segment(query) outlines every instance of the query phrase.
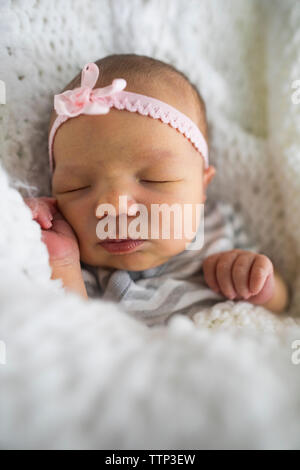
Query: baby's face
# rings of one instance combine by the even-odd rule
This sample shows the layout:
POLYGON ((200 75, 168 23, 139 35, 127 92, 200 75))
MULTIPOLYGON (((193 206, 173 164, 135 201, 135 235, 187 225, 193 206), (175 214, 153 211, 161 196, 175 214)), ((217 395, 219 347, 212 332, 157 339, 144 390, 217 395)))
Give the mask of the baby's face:
MULTIPOLYGON (((162 238, 162 215, 159 219, 159 238, 151 238, 151 204, 178 204, 184 214, 184 204, 192 204, 193 213, 191 218, 184 218, 184 224, 189 224, 190 230, 196 231, 196 205, 205 202, 205 186, 213 175, 212 170, 203 173, 203 159, 187 138, 173 128, 156 119, 125 111, 120 111, 113 108, 105 115, 81 115, 66 122, 58 129, 54 142, 55 168, 52 181, 52 195, 56 197, 59 209, 72 227, 77 237, 82 261, 90 265, 129 270, 144 270, 160 265, 184 250, 191 239, 185 238, 183 227, 181 239, 174 238, 174 217, 170 217, 170 239, 162 238), (119 196, 127 196, 128 208, 133 203, 142 204, 147 208, 148 228, 147 239, 133 251, 121 254, 109 253, 100 245, 96 230, 97 224, 103 216, 95 215, 99 205, 106 203, 112 204, 115 209, 116 239, 119 235, 119 196)), ((127 227, 140 214, 132 215, 127 214, 127 227)), ((195 121, 197 117, 188 112, 189 117, 195 121)), ((130 238, 128 231, 125 235, 130 238)))

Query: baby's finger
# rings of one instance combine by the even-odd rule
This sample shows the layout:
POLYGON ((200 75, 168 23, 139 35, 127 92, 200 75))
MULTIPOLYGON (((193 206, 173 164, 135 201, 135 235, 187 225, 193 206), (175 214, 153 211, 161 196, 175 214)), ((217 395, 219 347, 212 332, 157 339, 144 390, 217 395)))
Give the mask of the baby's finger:
POLYGON ((54 197, 42 197, 40 198, 39 198, 49 209, 52 215, 53 215, 58 211, 57 204, 57 199, 54 197))
POLYGON ((58 211, 57 211, 53 218, 53 225, 52 230, 58 234, 58 235, 62 235, 67 237, 76 238, 76 236, 71 226, 67 221, 63 215, 58 211))
POLYGON ((211 255, 204 259, 202 267, 203 267, 204 276, 205 280, 208 285, 213 291, 217 293, 220 292, 219 286, 217 281, 216 278, 216 270, 215 270, 217 262, 220 256, 220 253, 216 253, 218 254, 211 255))
POLYGON ((232 266, 235 260, 240 254, 238 251, 230 251, 222 254, 218 261, 216 268, 216 273, 217 281, 223 294, 231 300, 235 298, 237 293, 236 293, 232 278, 232 266))
POLYGON ((245 253, 240 253, 238 257, 236 258, 232 267, 232 277, 235 290, 239 296, 245 299, 249 298, 252 294, 249 289, 249 283, 250 271, 253 264, 257 255, 255 253, 247 252, 243 252, 245 253))
POLYGON ((250 289, 251 295, 255 295, 259 293, 263 287, 266 280, 269 275, 273 273, 273 265, 270 259, 264 255, 260 254, 256 256, 255 261, 251 267, 249 287, 250 289))
POLYGON ((50 205, 38 198, 28 198, 24 200, 31 210, 33 220, 35 220, 40 224, 42 228, 47 229, 51 227, 52 225, 52 218, 53 220, 52 210, 50 210, 50 205))

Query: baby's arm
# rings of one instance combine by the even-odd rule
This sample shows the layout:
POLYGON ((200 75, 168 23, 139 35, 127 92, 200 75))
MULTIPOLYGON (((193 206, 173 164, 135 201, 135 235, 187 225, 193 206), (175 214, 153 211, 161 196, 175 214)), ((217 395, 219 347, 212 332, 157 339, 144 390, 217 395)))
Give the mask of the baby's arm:
POLYGON ((58 209, 56 199, 52 197, 41 197, 39 198, 25 198, 24 201, 30 209, 32 214, 32 218, 40 225, 42 232, 42 240, 45 244, 47 248, 49 256, 49 262, 52 272, 51 279, 61 279, 65 289, 77 292, 85 298, 88 298, 81 270, 80 261, 80 256, 77 238, 72 228, 64 218, 58 209))
POLYGON ((239 300, 244 299, 251 303, 262 306, 276 313, 280 313, 286 309, 289 301, 288 289, 287 286, 267 256, 244 250, 235 249, 208 256, 203 262, 204 278, 210 288, 216 292, 221 292, 226 298, 239 300))
POLYGON ((265 308, 278 313, 288 308, 289 294, 288 287, 268 257, 259 253, 260 249, 250 238, 246 231, 243 216, 239 211, 234 210, 230 204, 225 203, 219 204, 218 207, 224 215, 224 226, 226 221, 226 239, 228 243, 228 249, 225 248, 206 261, 204 267, 204 272, 206 271, 207 282, 210 287, 217 292, 220 292, 231 300, 246 300, 251 303, 264 306, 265 308), (243 254, 243 256, 236 257, 238 253, 243 254), (215 272, 218 264, 217 273, 215 272))
POLYGON ((287 285, 277 270, 274 267, 274 285, 273 294, 269 300, 265 302, 263 297, 261 301, 260 297, 261 293, 247 300, 254 304, 260 304, 265 308, 276 313, 280 313, 286 310, 288 306, 289 302, 289 290, 287 285))
POLYGON ((68 263, 64 264, 55 262, 52 262, 51 265, 52 270, 52 274, 51 279, 61 279, 65 288, 65 289, 77 292, 83 297, 87 299, 88 297, 85 285, 82 274, 80 263, 74 263, 70 264, 68 263))

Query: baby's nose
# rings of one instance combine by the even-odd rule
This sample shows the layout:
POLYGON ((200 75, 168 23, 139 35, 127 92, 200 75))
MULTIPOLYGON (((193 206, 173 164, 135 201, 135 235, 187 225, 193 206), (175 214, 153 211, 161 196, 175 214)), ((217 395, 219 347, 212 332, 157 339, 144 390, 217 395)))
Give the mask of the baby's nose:
POLYGON ((111 191, 106 197, 97 202, 95 210, 95 214, 97 218, 101 218, 107 215, 115 216, 115 217, 123 215, 130 216, 134 215, 137 209, 137 202, 134 197, 130 194, 118 191, 111 191))

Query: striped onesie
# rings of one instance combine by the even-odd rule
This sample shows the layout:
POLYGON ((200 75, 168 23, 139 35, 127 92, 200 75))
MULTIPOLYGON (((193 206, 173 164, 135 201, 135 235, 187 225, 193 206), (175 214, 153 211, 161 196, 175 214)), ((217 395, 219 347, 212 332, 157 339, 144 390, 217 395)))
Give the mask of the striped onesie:
POLYGON ((204 242, 201 249, 193 250, 185 250, 172 258, 165 263, 157 267, 141 271, 128 271, 113 268, 109 269, 91 266, 81 262, 82 273, 88 296, 117 302, 125 312, 150 326, 163 324, 167 323, 173 314, 184 314, 190 317, 202 308, 212 306, 218 302, 228 300, 223 294, 213 292, 205 282, 202 266, 204 259, 212 254, 238 248, 259 253, 258 247, 252 243, 244 228, 243 218, 240 213, 236 213, 228 203, 206 201, 204 208, 204 242))

